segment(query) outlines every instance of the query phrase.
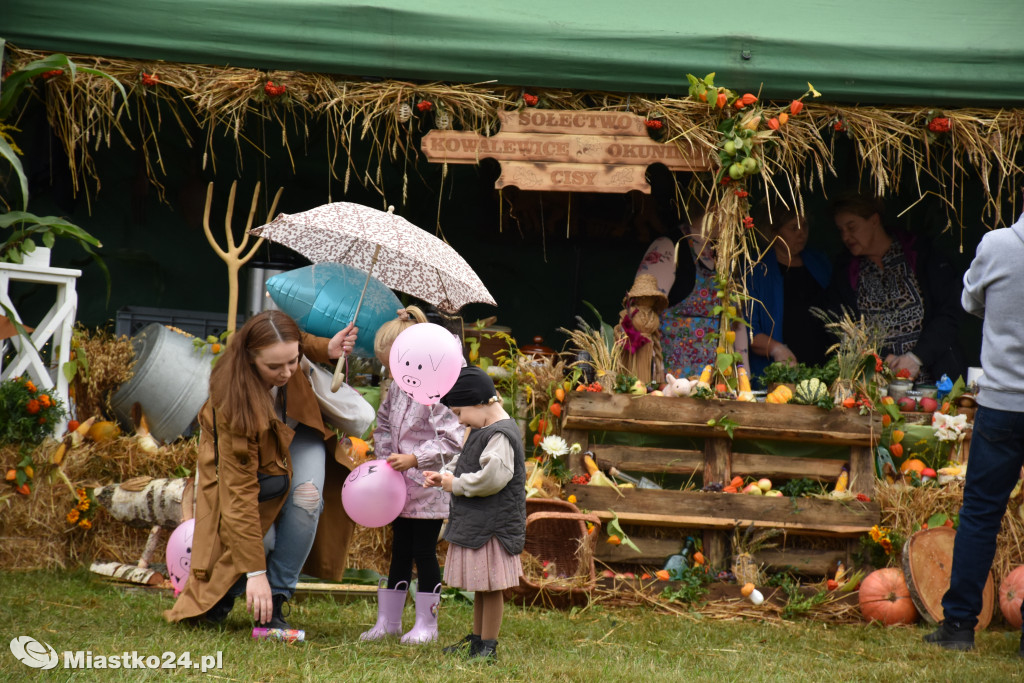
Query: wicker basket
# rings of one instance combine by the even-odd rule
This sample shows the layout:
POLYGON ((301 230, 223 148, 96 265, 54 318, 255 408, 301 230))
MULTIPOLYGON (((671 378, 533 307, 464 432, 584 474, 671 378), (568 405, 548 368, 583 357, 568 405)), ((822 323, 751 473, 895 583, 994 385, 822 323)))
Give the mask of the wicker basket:
POLYGON ((526 500, 526 537, 524 551, 543 561, 553 562, 560 573, 574 577, 580 574, 586 579, 582 586, 577 582, 560 584, 556 581, 545 581, 541 585, 521 575, 519 586, 506 590, 506 597, 522 604, 532 604, 538 602, 554 607, 586 603, 596 584, 596 576, 593 558, 593 549, 598 533, 588 535, 586 522, 590 522, 599 526, 601 522, 597 516, 590 514, 582 514, 574 504, 556 499, 540 499, 532 498, 526 500), (588 544, 589 552, 579 553, 581 542, 588 544))

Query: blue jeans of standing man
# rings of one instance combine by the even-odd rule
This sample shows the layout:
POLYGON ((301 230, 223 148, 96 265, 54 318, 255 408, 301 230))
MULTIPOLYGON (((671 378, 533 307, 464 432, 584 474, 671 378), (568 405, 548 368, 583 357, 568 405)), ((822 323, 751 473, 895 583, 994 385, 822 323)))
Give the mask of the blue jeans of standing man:
POLYGON ((1019 480, 1024 459, 1024 413, 1006 411, 979 406, 974 421, 963 500, 954 546, 951 583, 942 600, 944 619, 959 629, 974 629, 982 607, 982 595, 996 550, 996 541, 1011 492, 1019 480))
MULTIPOLYGON (((268 581, 273 595, 284 595, 288 600, 292 597, 302 568, 312 547, 316 533, 318 521, 323 508, 322 492, 324 484, 326 450, 324 440, 319 432, 300 424, 295 429, 295 435, 289 449, 289 455, 292 465, 292 476, 288 496, 277 518, 263 539, 267 559, 266 564, 268 581)), ((233 598, 245 593, 246 577, 242 576, 227 594, 233 598)))

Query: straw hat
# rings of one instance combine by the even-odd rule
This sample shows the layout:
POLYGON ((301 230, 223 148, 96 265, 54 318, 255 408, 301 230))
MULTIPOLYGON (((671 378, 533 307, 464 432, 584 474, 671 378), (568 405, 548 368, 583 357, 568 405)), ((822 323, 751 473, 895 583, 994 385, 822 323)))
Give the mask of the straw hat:
POLYGON ((653 297, 657 299, 656 308, 663 309, 667 307, 668 303, 668 296, 658 288, 655 275, 645 273, 637 275, 632 287, 627 293, 627 298, 653 297))

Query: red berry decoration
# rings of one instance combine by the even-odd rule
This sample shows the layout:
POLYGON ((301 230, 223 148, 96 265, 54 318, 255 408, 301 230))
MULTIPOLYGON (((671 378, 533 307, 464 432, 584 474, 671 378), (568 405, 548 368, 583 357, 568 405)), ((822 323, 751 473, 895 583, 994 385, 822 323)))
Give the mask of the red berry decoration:
POLYGON ((749 196, 748 192, 744 190, 735 190, 734 193, 737 197, 741 198, 745 198, 749 196))
POLYGON ((157 85, 159 82, 159 77, 155 74, 150 74, 142 71, 141 78, 143 85, 151 87, 157 85))
POLYGON ((539 101, 539 97, 535 95, 528 93, 523 93, 523 100, 527 106, 533 106, 537 105, 539 101))
POLYGON ((423 100, 416 104, 417 110, 421 112, 426 112, 431 110, 433 106, 431 102, 427 100, 423 100))
POLYGON ((655 119, 649 119, 645 121, 646 127, 653 130, 659 130, 663 128, 663 124, 662 121, 655 119))
POLYGON ((842 120, 836 120, 833 126, 834 131, 841 132, 845 130, 845 126, 842 120))
POLYGON ((927 125, 929 131, 940 133, 950 132, 951 128, 951 123, 949 119, 945 117, 935 117, 927 125))
POLYGON ((55 77, 59 76, 64 73, 62 69, 55 69, 49 71, 43 72, 41 75, 43 79, 48 80, 55 77))
POLYGON ((754 221, 752 217, 746 216, 743 220, 744 227, 748 230, 754 228, 754 221))
POLYGON ((272 81, 268 81, 264 86, 264 90, 267 95, 273 97, 277 97, 284 94, 288 88, 283 84, 279 86, 275 85, 272 81))

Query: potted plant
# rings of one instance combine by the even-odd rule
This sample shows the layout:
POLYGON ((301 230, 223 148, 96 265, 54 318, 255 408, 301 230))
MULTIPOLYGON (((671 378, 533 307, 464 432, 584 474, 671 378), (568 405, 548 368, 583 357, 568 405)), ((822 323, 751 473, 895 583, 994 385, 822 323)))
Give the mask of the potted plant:
POLYGON ((20 210, 12 210, 11 202, 0 198, 5 213, 0 214, 0 262, 21 263, 40 246, 51 249, 58 238, 72 239, 94 258, 109 278, 105 265, 91 249, 102 245, 96 238, 83 229, 62 218, 53 216, 38 216, 28 211, 29 192, 27 178, 18 156, 19 152, 9 131, 17 129, 4 123, 13 112, 20 96, 37 76, 66 74, 73 79, 81 72, 108 78, 116 84, 122 96, 126 96, 122 85, 115 79, 99 70, 78 66, 64 55, 56 54, 32 62, 12 72, 4 79, 0 93, 0 157, 8 162, 13 169, 21 190, 20 210))

